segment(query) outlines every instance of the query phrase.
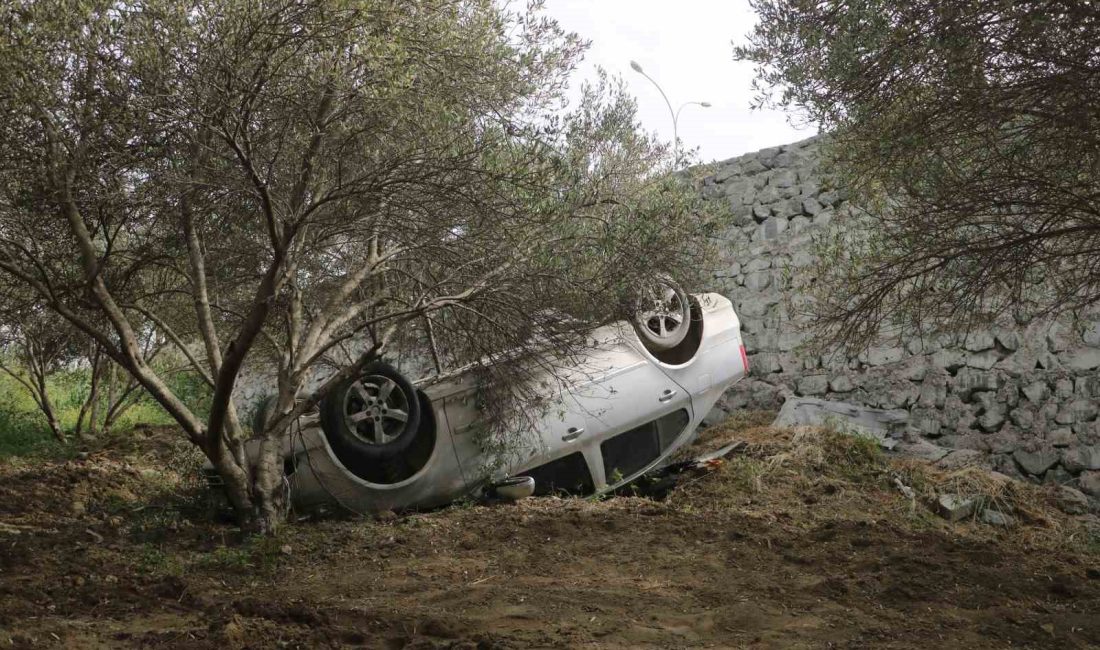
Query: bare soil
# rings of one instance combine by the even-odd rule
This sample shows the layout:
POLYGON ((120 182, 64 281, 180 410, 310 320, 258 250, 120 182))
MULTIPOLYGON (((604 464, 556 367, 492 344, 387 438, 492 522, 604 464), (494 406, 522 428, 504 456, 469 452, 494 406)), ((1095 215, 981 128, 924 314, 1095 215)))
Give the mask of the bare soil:
POLYGON ((171 431, 146 431, 125 447, 106 448, 77 461, 0 464, 0 647, 175 648, 366 647, 373 648, 781 648, 1100 647, 1100 556, 1095 515, 1063 515, 1042 488, 1010 489, 1000 495, 1019 523, 1005 530, 971 520, 951 524, 932 514, 922 498, 938 485, 962 485, 958 476, 880 458, 873 451, 826 432, 814 438, 761 427, 731 426, 707 432, 699 448, 738 438, 750 443, 745 453, 706 473, 686 476, 663 502, 633 496, 591 500, 543 498, 496 506, 460 504, 436 512, 294 523, 275 539, 243 539, 218 513, 195 478, 195 459, 171 431), (914 486, 919 497, 910 499, 896 487, 895 479, 914 486))

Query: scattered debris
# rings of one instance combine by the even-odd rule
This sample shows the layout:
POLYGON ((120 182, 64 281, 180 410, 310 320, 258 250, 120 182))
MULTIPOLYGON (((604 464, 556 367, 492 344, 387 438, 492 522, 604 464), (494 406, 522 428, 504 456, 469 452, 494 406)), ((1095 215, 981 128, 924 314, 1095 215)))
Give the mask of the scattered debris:
POLYGON ((1011 516, 1003 513, 999 511, 987 508, 981 512, 980 517, 982 522, 993 526, 1006 527, 1011 527, 1015 525, 1015 519, 1011 516))
POLYGON ((786 400, 772 426, 777 427, 820 426, 832 427, 841 432, 870 437, 877 441, 880 447, 890 450, 898 446, 899 440, 904 433, 908 416, 908 411, 874 409, 846 402, 832 401, 815 398, 792 398, 786 400))
POLYGON ((939 514, 948 520, 953 522, 961 520, 972 516, 977 508, 977 503, 976 499, 953 494, 941 494, 938 498, 936 503, 939 514))
POLYGON ((915 499, 916 494, 912 488, 905 484, 897 477, 894 478, 894 483, 899 490, 905 496, 910 499, 915 499))

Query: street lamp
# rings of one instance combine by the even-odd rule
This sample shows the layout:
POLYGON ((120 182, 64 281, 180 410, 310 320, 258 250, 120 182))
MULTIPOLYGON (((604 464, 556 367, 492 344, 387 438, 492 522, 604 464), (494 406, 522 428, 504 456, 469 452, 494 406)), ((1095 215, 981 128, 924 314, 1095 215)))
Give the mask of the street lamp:
POLYGON ((630 65, 633 70, 646 78, 658 89, 668 108, 674 129, 674 141, 676 148, 678 163, 680 156, 680 141, 678 135, 678 118, 681 111, 686 107, 690 105, 696 105, 706 109, 712 106, 709 102, 701 101, 689 101, 681 105, 674 111, 670 102, 667 96, 661 87, 653 78, 646 74, 640 65, 635 61, 631 60, 630 65))

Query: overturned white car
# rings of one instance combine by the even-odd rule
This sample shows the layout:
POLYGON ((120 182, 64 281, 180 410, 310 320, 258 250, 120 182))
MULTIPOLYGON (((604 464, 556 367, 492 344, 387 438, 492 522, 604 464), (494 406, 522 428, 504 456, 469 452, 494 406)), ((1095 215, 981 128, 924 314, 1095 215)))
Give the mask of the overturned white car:
POLYGON ((315 413, 301 417, 284 447, 284 467, 292 505, 300 512, 333 505, 359 512, 434 507, 465 496, 497 495, 507 497, 555 493, 590 495, 609 491, 656 467, 686 442, 726 388, 746 374, 747 362, 738 319, 729 300, 718 294, 691 295, 672 288, 651 309, 641 312, 632 322, 620 321, 594 329, 584 357, 555 377, 554 388, 532 419, 515 436, 507 454, 486 449, 484 419, 477 405, 477 383, 472 373, 460 373, 411 382, 386 363, 373 364, 358 378, 336 388, 315 413))

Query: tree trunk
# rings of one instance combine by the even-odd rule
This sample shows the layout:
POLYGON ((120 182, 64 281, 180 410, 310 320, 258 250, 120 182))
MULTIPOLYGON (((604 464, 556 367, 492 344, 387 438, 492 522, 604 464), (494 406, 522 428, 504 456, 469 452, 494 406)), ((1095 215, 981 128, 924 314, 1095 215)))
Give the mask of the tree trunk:
POLYGON ((66 444, 68 441, 57 419, 45 385, 45 377, 43 376, 39 384, 41 402, 40 403, 41 409, 46 417, 49 428, 56 439, 62 444, 66 444))
POLYGON ((85 418, 91 403, 96 393, 97 377, 96 373, 99 366, 100 350, 99 345, 93 342, 91 348, 91 353, 88 358, 90 362, 90 379, 89 396, 83 402, 80 408, 74 429, 75 436, 79 439, 83 438, 83 430, 85 418))
POLYGON ((32 396, 46 419, 51 432, 56 439, 63 444, 67 442, 65 435, 58 422, 48 393, 47 382, 48 367, 47 362, 40 354, 36 353, 35 345, 29 337, 24 344, 24 355, 26 364, 32 384, 30 385, 32 396))

